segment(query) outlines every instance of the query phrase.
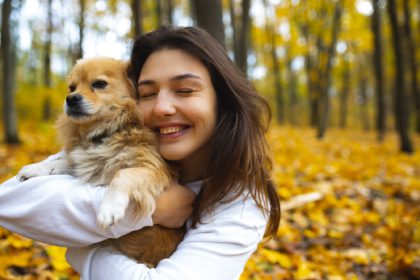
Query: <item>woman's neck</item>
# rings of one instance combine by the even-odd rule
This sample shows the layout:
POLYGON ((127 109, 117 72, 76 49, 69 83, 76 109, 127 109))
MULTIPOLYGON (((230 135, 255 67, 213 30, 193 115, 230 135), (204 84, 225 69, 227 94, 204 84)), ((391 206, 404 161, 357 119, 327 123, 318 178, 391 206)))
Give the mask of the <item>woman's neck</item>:
POLYGON ((201 153, 194 153, 194 155, 190 156, 185 159, 180 161, 180 183, 188 183, 199 180, 204 178, 208 163, 208 152, 203 152, 201 153))

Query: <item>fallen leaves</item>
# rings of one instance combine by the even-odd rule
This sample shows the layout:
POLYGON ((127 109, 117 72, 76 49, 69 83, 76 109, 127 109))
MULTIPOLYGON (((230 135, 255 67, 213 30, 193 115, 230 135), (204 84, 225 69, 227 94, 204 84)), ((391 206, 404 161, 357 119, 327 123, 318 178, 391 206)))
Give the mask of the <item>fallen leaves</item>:
MULTIPOLYGON (((326 139, 319 141, 314 138, 312 130, 284 128, 273 128, 270 133, 269 137, 274 157, 274 177, 278 187, 278 193, 285 206, 282 213, 281 225, 276 239, 262 246, 249 260, 241 279, 383 279, 394 277, 401 279, 420 279, 420 224, 419 220, 420 208, 420 152, 410 156, 398 153, 395 135, 388 136, 387 142, 376 143, 374 135, 351 131, 330 131, 326 139), (314 194, 322 194, 322 198, 290 207, 292 201, 303 195, 310 196, 314 194)), ((416 138, 418 148, 420 139, 416 138)))
MULTIPOLYGON (((0 279, 19 279, 32 280, 55 279, 79 279, 77 273, 72 270, 64 257, 65 249, 36 242, 0 228, 0 279)), ((22 146, 8 146, 0 143, 0 182, 4 181, 12 176, 14 176, 21 167, 26 164, 40 161, 60 150, 59 146, 55 140, 55 133, 51 125, 42 125, 38 126, 29 124, 25 124, 21 134, 23 141, 22 146)))

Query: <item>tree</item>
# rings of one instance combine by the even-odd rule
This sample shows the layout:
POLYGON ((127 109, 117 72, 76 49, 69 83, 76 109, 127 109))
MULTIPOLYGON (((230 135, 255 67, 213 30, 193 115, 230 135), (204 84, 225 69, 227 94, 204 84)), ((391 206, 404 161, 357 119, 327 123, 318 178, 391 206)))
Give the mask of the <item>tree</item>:
POLYGON ((79 38, 77 52, 77 57, 75 58, 79 59, 82 58, 84 53, 83 46, 84 36, 85 22, 84 22, 86 6, 86 0, 79 0, 80 9, 79 26, 79 38))
POLYGON ((134 31, 134 38, 138 37, 139 36, 143 33, 142 18, 142 1, 140 0, 132 0, 131 4, 132 12, 132 20, 134 28, 133 33, 134 31))
POLYGON ((388 12, 391 26, 395 68, 394 108, 397 130, 399 134, 400 142, 400 151, 407 153, 412 153, 414 150, 408 133, 409 121, 409 110, 407 100, 407 94, 404 76, 404 60, 402 40, 403 38, 401 34, 397 16, 397 8, 395 0, 388 0, 388 12))
POLYGON ((16 61, 15 44, 11 30, 12 0, 4 0, 2 7, 2 16, 1 39, 2 66, 3 90, 3 116, 5 140, 6 143, 17 144, 20 142, 17 129, 17 117, 15 109, 15 81, 16 61))
POLYGON ((374 41, 373 65, 374 70, 374 74, 376 84, 375 88, 376 102, 376 124, 377 134, 378 140, 383 141, 386 129, 385 109, 384 88, 384 75, 383 62, 382 31, 381 29, 382 25, 381 12, 379 6, 380 0, 372 0, 373 11, 372 18, 372 30, 374 41))
POLYGON ((195 16, 198 26, 206 30, 224 47, 226 46, 225 42, 225 38, 222 9, 222 5, 221 0, 194 0, 193 4, 195 16))
POLYGON ((157 3, 157 7, 158 21, 160 26, 174 25, 173 24, 173 15, 172 17, 173 11, 173 0, 158 0, 157 3))
POLYGON ((270 60, 272 64, 273 81, 273 85, 275 92, 276 116, 276 120, 279 124, 283 124, 285 119, 285 112, 284 91, 281 80, 282 72, 279 63, 277 53, 277 47, 276 38, 277 36, 275 28, 276 24, 276 19, 275 15, 269 16, 269 10, 270 8, 266 0, 263 0, 264 5, 265 19, 265 30, 269 44, 269 54, 270 60))
POLYGON ((406 48, 407 60, 409 64, 409 68, 408 69, 410 73, 411 83, 411 91, 413 97, 416 123, 416 129, 417 133, 420 133, 420 90, 418 84, 417 78, 418 76, 418 72, 416 60, 416 48, 412 32, 411 25, 411 17, 409 4, 409 0, 403 0, 404 18, 404 33, 406 40, 406 48))
MULTIPOLYGON (((48 0, 47 5, 47 25, 46 38, 44 48, 44 77, 43 75, 44 86, 47 88, 51 88, 52 84, 51 79, 51 60, 52 38, 53 29, 52 14, 52 0, 48 0)), ((49 92, 47 92, 43 102, 42 115, 42 120, 46 121, 50 120, 51 116, 51 97, 49 96, 49 92)))
POLYGON ((348 54, 344 54, 343 64, 344 63, 342 74, 342 85, 341 92, 339 98, 339 126, 342 128, 347 128, 348 99, 350 91, 351 75, 350 63, 349 62, 348 54))
POLYGON ((323 138, 327 128, 327 124, 329 116, 330 110, 330 105, 329 94, 332 77, 331 73, 332 69, 332 62, 334 58, 336 52, 336 48, 341 21, 342 9, 343 11, 342 3, 337 2, 335 7, 332 25, 332 37, 331 42, 327 49, 327 53, 326 64, 323 71, 319 81, 320 85, 320 90, 321 104, 320 102, 321 110, 318 110, 321 114, 318 125, 317 136, 319 138, 323 138))
POLYGON ((365 131, 368 131, 370 128, 369 109, 368 106, 368 96, 367 92, 368 88, 368 73, 366 73, 367 66, 365 62, 366 60, 366 56, 365 54, 361 54, 358 63, 358 81, 359 89, 358 96, 360 111, 360 119, 362 126, 365 131))
POLYGON ((297 77, 292 64, 293 63, 292 46, 291 47, 289 43, 289 45, 287 53, 286 66, 287 64, 287 78, 288 84, 287 82, 288 100, 288 114, 289 120, 291 125, 296 125, 297 121, 296 117, 298 116, 297 108, 296 108, 298 103, 297 84, 297 77))
MULTIPOLYGON (((248 52, 250 41, 250 28, 251 24, 250 11, 251 0, 241 0, 241 8, 240 17, 238 20, 237 12, 235 8, 234 0, 230 0, 229 3, 230 13, 231 19, 231 23, 233 34, 234 58, 237 65, 242 71, 242 72, 246 74, 248 69, 247 59, 248 57, 248 52)), ((267 6, 266 1, 263 1, 265 6, 267 6)))

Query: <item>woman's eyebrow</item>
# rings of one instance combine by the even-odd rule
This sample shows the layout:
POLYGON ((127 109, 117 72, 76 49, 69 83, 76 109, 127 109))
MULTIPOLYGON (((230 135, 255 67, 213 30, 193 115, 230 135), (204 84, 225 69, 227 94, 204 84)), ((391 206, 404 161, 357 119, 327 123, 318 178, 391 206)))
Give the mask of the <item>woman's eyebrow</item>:
POLYGON ((150 85, 156 84, 155 83, 155 81, 151 80, 141 80, 143 81, 139 81, 137 84, 137 86, 150 85))
MULTIPOLYGON (((195 79, 202 80, 201 77, 198 76, 190 73, 186 73, 188 74, 183 74, 175 76, 170 79, 172 81, 177 81, 191 78, 195 79)), ((137 83, 138 88, 139 86, 148 85, 153 85, 157 83, 153 80, 142 80, 137 83)))
POLYGON ((178 75, 170 79, 173 80, 177 81, 181 80, 191 78, 202 80, 199 76, 189 73, 186 74, 178 75))

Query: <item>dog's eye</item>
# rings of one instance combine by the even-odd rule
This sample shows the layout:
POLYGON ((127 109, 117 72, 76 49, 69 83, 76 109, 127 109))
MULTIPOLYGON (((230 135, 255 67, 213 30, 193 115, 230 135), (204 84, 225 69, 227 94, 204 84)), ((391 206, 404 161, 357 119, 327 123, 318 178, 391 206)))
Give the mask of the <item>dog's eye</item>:
POLYGON ((107 85, 108 83, 106 81, 102 80, 97 80, 92 83, 92 88, 97 89, 104 89, 107 85))
POLYGON ((72 84, 73 85, 69 85, 69 86, 68 89, 69 87, 69 92, 74 92, 76 90, 76 86, 72 84))

